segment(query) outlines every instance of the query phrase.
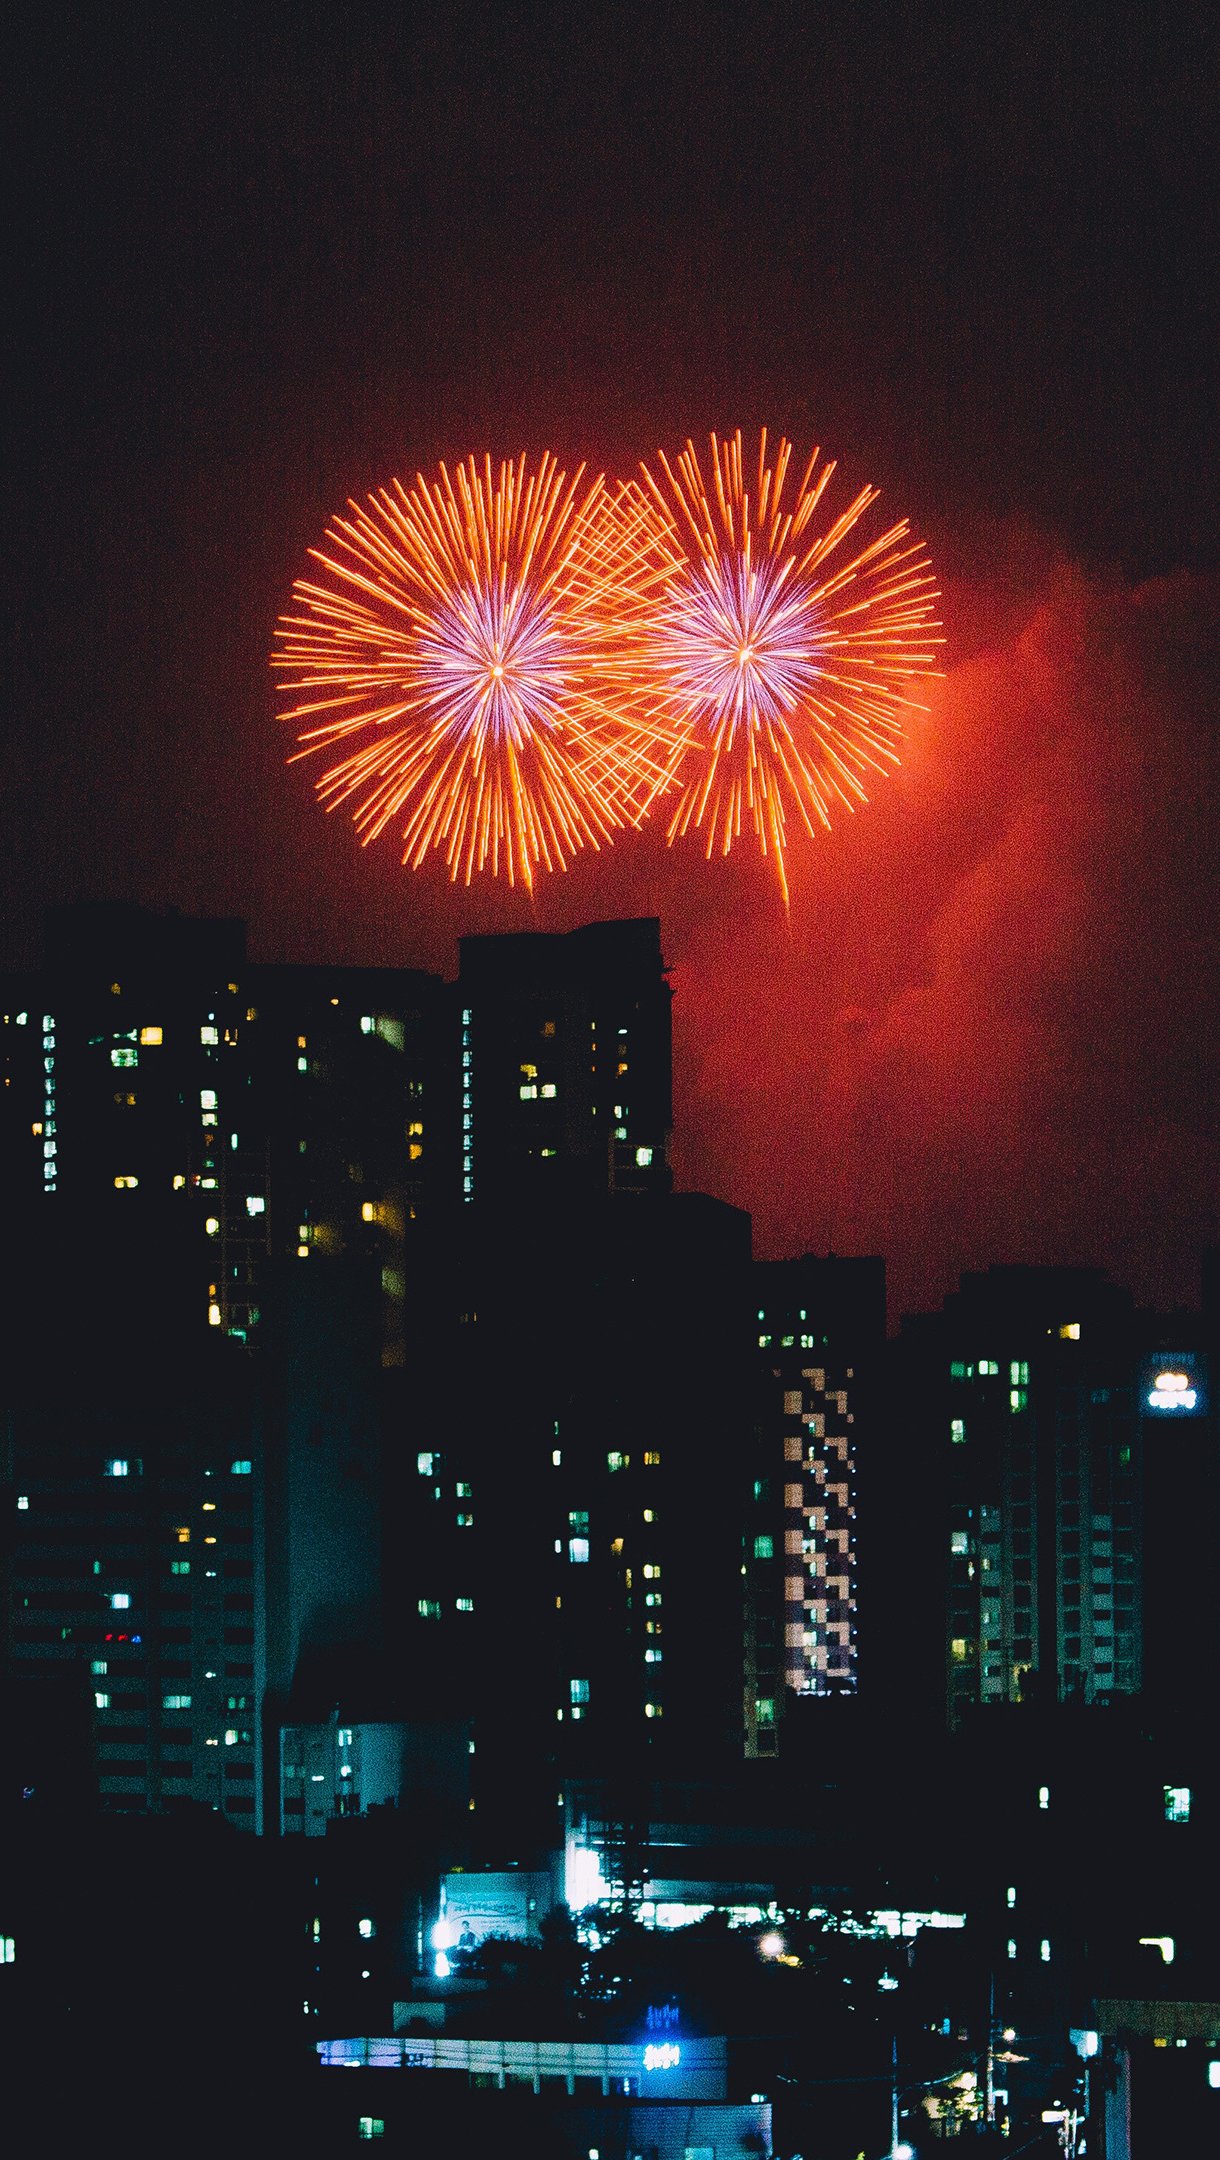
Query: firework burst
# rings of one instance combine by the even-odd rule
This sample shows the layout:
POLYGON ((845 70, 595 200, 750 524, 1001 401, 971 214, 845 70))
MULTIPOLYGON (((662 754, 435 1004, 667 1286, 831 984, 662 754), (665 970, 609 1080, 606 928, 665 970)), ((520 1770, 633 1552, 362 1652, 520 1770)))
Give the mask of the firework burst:
POLYGON ((788 490, 792 446, 781 438, 771 464, 763 429, 755 468, 747 471, 740 431, 730 439, 710 438, 710 485, 691 442, 673 465, 660 454, 661 479, 641 468, 657 526, 655 545, 671 565, 653 612, 639 671, 653 682, 657 713, 690 747, 676 768, 680 794, 667 831, 670 842, 694 826, 706 831, 707 853, 727 853, 747 822, 774 863, 787 904, 784 850, 787 816, 794 811, 810 834, 830 823, 831 811, 866 801, 866 781, 894 766, 909 686, 934 665, 934 583, 924 548, 901 520, 860 546, 857 528, 879 493, 866 486, 833 521, 816 517, 836 466, 813 452, 794 490, 788 490))
POLYGON ((418 868, 432 847, 443 849, 453 880, 487 869, 532 888, 535 868, 561 869, 577 847, 608 842, 615 827, 637 819, 671 769, 678 737, 647 718, 633 664, 639 626, 663 570, 651 538, 651 509, 640 490, 567 476, 547 453, 532 472, 524 455, 514 463, 468 462, 408 490, 396 481, 332 521, 323 547, 310 551, 321 575, 294 585, 295 611, 281 618, 272 664, 282 671, 288 721, 302 725, 296 758, 359 741, 315 783, 328 809, 347 802, 365 844, 400 820, 404 862, 418 868))

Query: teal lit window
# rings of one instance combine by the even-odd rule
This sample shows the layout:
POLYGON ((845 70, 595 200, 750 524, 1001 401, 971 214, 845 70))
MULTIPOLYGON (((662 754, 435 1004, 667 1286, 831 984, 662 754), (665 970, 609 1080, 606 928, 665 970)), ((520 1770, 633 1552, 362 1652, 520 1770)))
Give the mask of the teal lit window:
POLYGON ((587 1704, 590 1698, 590 1684, 588 1678, 571 1678, 570 1683, 570 1700, 572 1704, 587 1704))
POLYGON ((609 1471, 614 1472, 624 1469, 629 1466, 630 1456, 615 1450, 607 1453, 607 1467, 609 1471))
POLYGON ((965 1443, 966 1433, 965 1421, 961 1418, 953 1418, 950 1423, 950 1438, 952 1443, 957 1444, 965 1443))
POLYGON ((439 1600, 420 1598, 417 1607, 419 1616, 430 1619, 439 1619, 441 1615, 441 1605, 439 1600))
POLYGON ((980 1359, 977 1368, 979 1376, 998 1376, 999 1372, 998 1362, 994 1360, 980 1359))
POLYGON ((758 1534, 753 1541, 753 1558, 758 1559, 772 1559, 774 1555, 774 1540, 770 1534, 758 1534))
POLYGON ((188 1575, 191 1570, 191 1564, 189 1560, 175 1560, 170 1562, 170 1572, 175 1575, 188 1575))
POLYGON ((252 1461, 248 1459, 236 1459, 231 1464, 231 1475, 252 1475, 252 1461))
POLYGON ((961 1361, 953 1361, 950 1365, 950 1378, 960 1380, 970 1377, 972 1372, 972 1367, 961 1361))
POLYGON ((587 1537, 574 1537, 569 1540, 568 1547, 568 1556, 570 1564, 587 1564, 589 1559, 589 1541, 587 1537))
POLYGON ((1167 1785, 1163 1787, 1164 1803, 1164 1819, 1170 1823, 1184 1823, 1189 1821, 1191 1808, 1191 1788, 1167 1785))
POLYGON ((1029 1367, 1027 1361, 1010 1361, 1010 1382, 1014 1387, 1027 1385, 1029 1380, 1029 1367))
POLYGON ((761 1697, 756 1699, 756 1721, 759 1727, 773 1727, 776 1722, 776 1703, 774 1698, 761 1697))

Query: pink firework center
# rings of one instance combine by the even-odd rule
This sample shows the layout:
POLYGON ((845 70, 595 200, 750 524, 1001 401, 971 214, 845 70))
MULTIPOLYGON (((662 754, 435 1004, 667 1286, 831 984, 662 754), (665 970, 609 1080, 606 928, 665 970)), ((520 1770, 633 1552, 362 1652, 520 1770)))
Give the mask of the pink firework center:
POLYGON ((285 671, 290 721, 306 721, 299 757, 360 737, 357 747, 321 774, 316 790, 329 809, 348 802, 365 843, 399 820, 404 861, 418 868, 431 848, 443 849, 453 879, 486 869, 531 886, 535 868, 561 869, 577 847, 608 842, 615 828, 634 821, 672 768, 677 737, 648 718, 632 666, 637 629, 662 574, 651 550, 650 516, 638 489, 567 477, 548 453, 532 473, 524 455, 513 464, 468 463, 408 491, 396 482, 331 524, 325 550, 311 550, 325 580, 297 581, 298 612, 282 618, 273 664, 285 671))

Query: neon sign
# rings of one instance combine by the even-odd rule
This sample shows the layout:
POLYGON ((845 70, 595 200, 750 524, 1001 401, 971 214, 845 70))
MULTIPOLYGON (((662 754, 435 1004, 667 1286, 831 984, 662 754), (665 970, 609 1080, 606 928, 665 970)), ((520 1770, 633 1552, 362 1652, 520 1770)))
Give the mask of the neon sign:
POLYGON ((661 2071, 679 2067, 681 2054, 679 2044, 671 2042, 649 2043, 644 2050, 643 2064, 646 2071, 661 2071))
POLYGON ((1194 1410, 1197 1402, 1197 1390, 1189 1384, 1189 1374, 1179 1370, 1165 1370, 1156 1375, 1155 1382, 1147 1397, 1150 1407, 1165 1410, 1194 1410))

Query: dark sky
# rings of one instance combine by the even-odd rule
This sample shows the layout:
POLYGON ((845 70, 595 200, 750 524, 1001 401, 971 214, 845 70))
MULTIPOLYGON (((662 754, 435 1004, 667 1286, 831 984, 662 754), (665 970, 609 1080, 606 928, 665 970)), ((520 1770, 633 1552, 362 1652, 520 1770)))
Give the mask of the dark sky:
POLYGON ((26 6, 9 52, 18 303, 4 560, 15 625, 2 910, 8 955, 30 958, 46 901, 93 895, 248 914, 258 956, 389 960, 451 968, 459 933, 659 911, 676 990, 679 1175, 754 1210, 758 1250, 884 1250, 899 1307, 937 1298, 961 1267, 997 1258, 1097 1259, 1150 1299, 1193 1298, 1199 1246, 1217 1233, 1213 1057, 1220 1021, 1213 837, 1217 799, 1216 42, 1210 7, 805 5, 210 9, 194 24, 179 11, 26 6), (307 548, 348 495, 474 449, 544 449, 623 474, 659 446, 759 422, 825 448, 926 534, 943 583, 947 665, 897 778, 823 843, 793 845, 790 922, 763 865, 744 850, 726 865, 644 833, 523 896, 450 890, 436 869, 414 876, 314 808, 307 769, 285 769, 266 662, 271 630, 307 548))

